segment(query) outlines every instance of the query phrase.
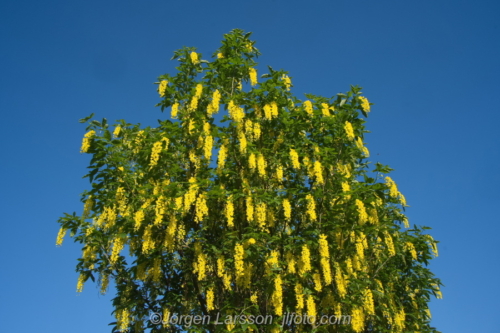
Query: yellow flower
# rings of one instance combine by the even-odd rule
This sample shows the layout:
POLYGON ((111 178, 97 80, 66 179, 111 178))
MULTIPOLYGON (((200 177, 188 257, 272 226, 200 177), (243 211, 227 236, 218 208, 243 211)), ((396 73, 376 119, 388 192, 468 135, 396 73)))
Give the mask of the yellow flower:
POLYGON ((230 101, 228 105, 228 111, 231 118, 233 120, 236 122, 240 122, 245 116, 245 114, 243 108, 239 107, 240 106, 235 105, 233 101, 230 101))
POLYGON ((220 59, 224 58, 223 54, 219 52, 218 54, 217 52, 217 58, 220 59))
POLYGON ((113 136, 116 138, 118 137, 121 131, 121 127, 122 126, 118 125, 113 132, 113 136))
POLYGON ((365 208, 364 203, 358 199, 356 199, 355 203, 357 207, 358 215, 358 220, 361 225, 368 221, 368 215, 365 208))
POLYGON ((306 244, 305 243, 302 247, 302 255, 299 270, 299 274, 304 277, 304 274, 308 272, 312 269, 310 261, 310 251, 306 244))
POLYGON ((287 75, 283 75, 281 79, 284 81, 285 86, 288 91, 289 91, 291 86, 292 86, 291 80, 287 75))
POLYGON ((56 242, 56 246, 60 246, 62 245, 63 239, 67 231, 67 230, 62 227, 61 227, 58 233, 56 242))
POLYGON ((160 97, 164 97, 166 94, 166 90, 168 82, 167 80, 162 80, 159 85, 158 90, 158 94, 159 92, 160 97))
POLYGON ((319 185, 320 184, 324 184, 323 172, 321 162, 317 161, 315 161, 314 164, 314 174, 319 185))
POLYGON ((316 307, 313 296, 312 295, 308 295, 307 300, 307 313, 310 318, 311 322, 314 322, 317 314, 316 311, 316 307))
POLYGON ((120 253, 124 246, 125 241, 124 240, 124 239, 120 237, 116 237, 113 242, 113 246, 112 253, 110 257, 110 263, 113 264, 118 260, 119 256, 120 253))
POLYGON ((213 286, 211 286, 208 290, 206 296, 207 310, 210 311, 214 309, 214 293, 213 286))
POLYGON ((300 167, 299 158, 297 153, 294 149, 290 149, 290 156, 293 168, 299 169, 300 167))
POLYGON ((208 105, 207 112, 208 116, 211 117, 211 116, 219 111, 219 107, 221 96, 220 92, 217 90, 215 90, 213 94, 211 103, 208 105))
POLYGON ((81 153, 86 153, 90 147, 91 140, 95 135, 95 131, 93 130, 91 130, 85 134, 82 142, 81 153))
POLYGON ((280 275, 279 275, 275 278, 274 283, 274 291, 271 297, 271 301, 273 305, 275 310, 275 314, 278 316, 282 316, 283 312, 283 305, 282 298, 283 294, 282 285, 282 280, 280 275))
POLYGON ((364 112, 370 112, 370 105, 367 99, 368 98, 362 97, 364 96, 359 96, 358 98, 361 102, 361 106, 364 112))
POLYGON ((266 220, 266 209, 267 207, 265 203, 259 203, 256 208, 257 222, 257 223, 261 229, 264 229, 265 224, 266 220))
POLYGON ((264 109, 264 113, 265 117, 267 120, 271 120, 272 118, 272 106, 269 104, 265 104, 263 108, 264 109))
POLYGON ((354 131, 352 125, 349 121, 346 121, 344 127, 346 134, 349 140, 353 140, 355 138, 354 131))
POLYGON ((199 195, 196 201, 196 210, 195 221, 199 223, 200 222, 204 219, 204 217, 208 215, 209 211, 206 201, 206 196, 204 193, 199 195))
POLYGON ((178 104, 177 102, 172 105, 171 113, 171 117, 174 119, 176 119, 178 114, 179 106, 179 102, 178 104))
POLYGON ((331 116, 329 109, 329 107, 327 103, 323 103, 321 104, 322 108, 322 112, 324 116, 331 116))
POLYGON ((227 155, 227 149, 225 145, 223 144, 220 149, 219 151, 218 158, 218 167, 219 169, 223 169, 225 164, 225 160, 227 155))
POLYGON ((203 85, 200 83, 198 83, 195 88, 195 96, 198 98, 200 98, 203 90, 203 85))
POLYGON ((253 153, 251 153, 249 157, 249 168, 253 170, 256 168, 256 163, 255 154, 253 153))
POLYGON ((322 290, 322 286, 321 281, 320 274, 316 273, 313 274, 313 279, 315 287, 314 287, 316 291, 320 292, 322 290))
POLYGON ((250 300, 253 304, 257 304, 258 300, 258 297, 256 293, 253 293, 250 298, 250 300))
POLYGON ((313 115, 313 107, 311 101, 307 100, 303 103, 303 104, 306 112, 310 115, 313 115))
POLYGON ((266 173, 266 168, 267 164, 265 160, 263 155, 261 154, 259 154, 257 159, 257 163, 258 171, 260 176, 265 177, 266 173))
POLYGON ((284 211, 284 215, 286 220, 289 221, 291 220, 291 207, 290 203, 288 199, 284 199, 282 203, 284 211))
POLYGON ((252 222, 254 219, 254 209, 252 199, 252 197, 247 197, 246 200, 246 208, 247 208, 246 212, 247 216, 247 220, 248 222, 252 222))
POLYGON ((396 254, 394 246, 393 240, 390 234, 386 231, 385 233, 384 231, 384 238, 389 254, 389 256, 393 256, 396 254))
POLYGON ((84 276, 81 274, 80 274, 78 279, 77 286, 77 292, 81 292, 83 291, 84 281, 84 276))
POLYGON ((204 147, 204 154, 206 159, 209 160, 210 160, 212 152, 213 138, 213 137, 209 135, 205 138, 204 147))
POLYGON ((152 151, 150 159, 150 168, 151 168, 156 165, 157 165, 160 155, 160 154, 163 149, 162 145, 162 141, 157 141, 159 142, 155 142, 153 145, 152 151))
POLYGON ((243 263, 244 255, 244 249, 242 245, 238 243, 235 246, 235 252, 234 256, 235 270, 237 279, 240 277, 244 275, 244 261, 243 263))
POLYGON ((191 52, 190 55, 191 62, 196 65, 196 64, 200 63, 199 59, 198 58, 198 54, 195 52, 191 52))
POLYGON ((399 191, 398 191, 396 183, 389 177, 386 177, 385 180, 388 187, 390 196, 394 198, 398 197, 399 191))
POLYGON ((309 193, 306 197, 307 203, 307 213, 312 221, 316 221, 317 217, 316 212, 316 208, 315 201, 312 195, 310 194, 309 193))
POLYGON ((297 283, 295 287, 295 293, 297 305, 296 306, 296 311, 299 315, 302 311, 301 311, 304 307, 304 301, 303 286, 299 283, 297 283))
POLYGON ((252 86, 255 86, 257 83, 257 72, 255 68, 250 68, 249 71, 250 81, 252 86))

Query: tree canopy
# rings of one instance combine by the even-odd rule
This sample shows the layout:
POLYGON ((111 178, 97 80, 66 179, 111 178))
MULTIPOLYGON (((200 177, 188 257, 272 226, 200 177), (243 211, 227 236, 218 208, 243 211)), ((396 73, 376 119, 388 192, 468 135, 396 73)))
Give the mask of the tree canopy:
POLYGON ((89 278, 97 282, 104 294, 111 279, 116 289, 113 305, 117 331, 185 332, 437 332, 430 325, 429 301, 432 295, 440 297, 440 282, 426 266, 437 253, 436 241, 425 232, 426 227, 410 226, 404 212, 407 205, 395 182, 387 175, 393 170, 384 164, 368 162, 369 152, 364 143, 365 123, 372 105, 356 85, 347 92, 325 97, 307 94, 302 101, 292 94, 292 82, 286 71, 272 69, 258 78, 256 59, 260 54, 247 32, 234 30, 225 35, 221 45, 208 61, 194 48, 185 47, 175 52, 173 58, 179 62, 176 75, 161 75, 157 83, 161 110, 170 112, 171 119, 159 120, 158 127, 145 127, 121 120, 113 125, 87 117, 81 121, 88 124, 80 152, 92 155, 88 172, 91 188, 82 193, 83 212, 63 215, 57 241, 60 246, 67 231, 84 247, 77 266, 79 292, 89 278), (190 317, 190 322, 173 322, 180 316, 190 317), (195 315, 209 319, 195 324, 195 315), (259 324, 261 318, 273 319, 259 324))

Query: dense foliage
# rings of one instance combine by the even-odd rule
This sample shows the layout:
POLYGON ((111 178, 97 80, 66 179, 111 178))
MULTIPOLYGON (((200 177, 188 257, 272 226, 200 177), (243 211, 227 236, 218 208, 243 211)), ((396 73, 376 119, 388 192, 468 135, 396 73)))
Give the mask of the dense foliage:
POLYGON ((370 111, 370 104, 358 87, 329 98, 309 94, 302 102, 291 93, 292 82, 287 72, 272 70, 258 78, 255 59, 259 54, 248 34, 235 30, 226 35, 210 62, 193 48, 183 48, 173 55, 179 62, 177 75, 161 75, 158 83, 161 111, 170 110, 172 120, 162 120, 156 128, 144 128, 121 121, 113 126, 88 118, 81 120, 89 124, 80 151, 92 155, 88 175, 92 188, 81 195, 84 206, 81 216, 67 214, 60 219, 61 229, 57 241, 59 246, 68 229, 77 242, 83 244, 83 254, 77 266, 79 292, 88 279, 97 280, 103 293, 108 289, 108 282, 112 279, 117 291, 113 303, 117 320, 115 330, 166 332, 281 332, 432 332, 428 303, 432 295, 440 297, 439 282, 426 266, 436 252, 436 242, 419 227, 410 228, 404 213, 406 200, 388 174, 392 169, 379 163, 370 168, 369 153, 363 142, 365 119, 370 111), (211 315, 211 322, 183 324, 167 321, 174 315, 211 315), (320 317, 335 315, 340 323, 321 324, 320 317), (307 321, 290 320, 290 313, 309 316, 307 321), (272 323, 258 324, 257 316, 272 316, 272 323), (239 316, 237 320, 223 322, 229 316, 239 316))

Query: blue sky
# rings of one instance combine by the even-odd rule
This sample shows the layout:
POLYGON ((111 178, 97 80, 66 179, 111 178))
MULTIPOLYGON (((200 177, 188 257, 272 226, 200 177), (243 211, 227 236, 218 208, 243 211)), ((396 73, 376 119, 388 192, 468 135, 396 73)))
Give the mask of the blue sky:
POLYGON ((440 256, 432 262, 431 269, 444 282, 443 299, 431 301, 433 325, 444 332, 499 332, 500 266, 499 218, 496 212, 500 198, 500 139, 498 135, 500 75, 500 3, 496 1, 308 1, 203 1, 0 1, 0 107, 3 126, 0 132, 2 189, 0 196, 2 233, 5 237, 0 243, 0 332, 110 332, 112 291, 103 297, 90 281, 81 295, 76 293, 77 275, 74 270, 81 249, 67 238, 62 248, 54 247, 59 225, 55 222, 63 212, 81 212, 80 193, 89 186, 83 178, 90 157, 78 153, 85 127, 77 121, 94 111, 96 117, 152 125, 168 116, 153 106, 159 101, 154 83, 160 74, 174 72, 175 62, 170 60, 173 51, 184 46, 195 46, 207 57, 218 47, 223 34, 235 28, 251 31, 262 54, 258 68, 262 74, 268 65, 288 70, 294 84, 293 92, 300 98, 306 93, 329 96, 348 90, 351 84, 363 86, 366 97, 374 104, 366 125, 371 132, 365 139, 373 161, 389 165, 396 170, 392 175, 411 206, 407 211, 411 223, 433 227, 431 233, 440 243, 440 256))

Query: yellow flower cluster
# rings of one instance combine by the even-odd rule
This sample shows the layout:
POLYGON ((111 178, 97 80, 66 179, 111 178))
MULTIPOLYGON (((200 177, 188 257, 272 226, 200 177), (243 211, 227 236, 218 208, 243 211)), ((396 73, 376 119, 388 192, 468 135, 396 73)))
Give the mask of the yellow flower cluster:
POLYGON ((198 196, 196 202, 195 221, 198 223, 202 221, 206 215, 207 217, 209 213, 208 205, 207 207, 206 197, 205 193, 203 193, 198 196))
POLYGON ((311 194, 309 194, 306 196, 307 206, 307 213, 312 221, 316 221, 317 219, 316 210, 316 206, 314 198, 311 194))
POLYGON ((245 135, 243 131, 241 131, 238 133, 239 145, 239 149, 241 153, 246 153, 247 149, 247 140, 245 135))
POLYGON ((267 164, 262 154, 259 154, 257 160, 257 164, 258 172, 261 177, 265 177, 266 175, 266 168, 267 164))
POLYGON ((315 322, 316 317, 317 313, 316 311, 316 307, 313 296, 312 295, 308 295, 307 298, 307 314, 311 321, 311 322, 315 322))
POLYGON ((218 160, 218 167, 219 169, 223 169, 225 164, 225 162, 227 155, 227 149, 225 144, 222 144, 220 150, 219 149, 218 160))
POLYGON ((95 131, 93 130, 91 130, 85 134, 83 139, 81 149, 81 153, 86 153, 90 147, 91 140, 95 135, 95 131))
POLYGON ((292 206, 290 205, 290 201, 287 199, 283 199, 283 214, 285 215, 285 219, 286 221, 290 221, 292 217, 292 206))
POLYGON ((195 52, 191 52, 190 55, 191 62, 196 65, 197 64, 201 63, 200 62, 198 58, 198 54, 195 52))
POLYGON ((276 169, 276 178, 279 184, 280 183, 283 181, 283 167, 282 165, 278 165, 278 167, 276 169))
POLYGON ((167 202, 166 198, 162 195, 157 199, 155 209, 155 217, 154 224, 157 225, 161 224, 167 208, 167 202))
POLYGON ((244 260, 243 262, 244 256, 244 249, 242 245, 238 243, 235 246, 234 260, 236 277, 238 281, 238 279, 244 276, 244 260))
POLYGON ((302 310, 304 307, 304 300, 303 287, 300 283, 296 282, 298 283, 295 286, 295 293, 297 305, 296 306, 296 310, 297 314, 301 314, 302 310))
POLYGON ((313 106, 311 101, 307 100, 303 102, 303 104, 306 112, 310 115, 313 115, 313 106))
POLYGON ((114 132, 113 130, 113 135, 116 139, 118 137, 121 132, 122 129, 120 125, 116 126, 114 132))
POLYGON ((360 225, 363 225, 367 220, 368 222, 368 216, 364 203, 358 199, 357 200, 356 198, 355 203, 357 207, 358 215, 358 221, 360 225))
POLYGON ((344 165, 339 163, 338 165, 337 163, 337 169, 340 174, 348 178, 349 178, 353 175, 351 173, 351 169, 350 165, 344 165))
POLYGON ((253 170, 256 168, 256 161, 255 154, 253 153, 251 153, 249 157, 249 168, 253 170))
POLYGON ((337 286, 337 290, 340 297, 343 298, 346 296, 347 292, 347 282, 341 269, 338 263, 336 261, 335 263, 335 281, 337 286))
POLYGON ((313 276, 314 287, 316 291, 321 292, 322 288, 321 277, 319 273, 314 273, 313 276))
POLYGON ((67 232, 67 230, 62 227, 59 230, 56 241, 56 246, 61 246, 65 235, 67 232))
POLYGON ((158 90, 158 94, 159 92, 160 97, 164 97, 166 94, 166 90, 168 82, 167 80, 162 80, 159 85, 158 90))
POLYGON ((291 274, 295 274, 296 270, 295 268, 296 264, 295 258, 291 252, 287 252, 286 255, 287 267, 287 271, 291 274))
POLYGON ((394 325, 396 326, 397 332, 401 332, 405 326, 405 321, 406 315, 404 311, 404 309, 401 309, 395 314, 394 319, 394 325))
POLYGON ((247 220, 248 222, 252 222, 254 219, 254 209, 252 197, 247 197, 246 200, 246 208, 247 220))
POLYGON ((389 188, 389 193, 391 197, 397 197, 399 192, 395 183, 390 177, 387 177, 385 178, 386 184, 389 188))
POLYGON ((240 122, 245 116, 244 109, 234 104, 235 103, 231 100, 228 105, 228 111, 230 116, 232 120, 236 122, 240 122))
POLYGON ((346 121, 344 127, 346 134, 349 140, 354 140, 355 137, 354 132, 352 125, 349 121, 346 121))
POLYGON ((109 275, 105 273, 102 273, 101 278, 101 285, 100 292, 103 296, 105 294, 109 284, 109 275))
POLYGON ((214 310, 214 293, 213 286, 211 286, 208 290, 206 294, 206 298, 207 310, 209 311, 214 310))
POLYGON ((271 298, 271 301, 275 310, 275 314, 278 316, 282 316, 283 312, 283 304, 282 299, 283 295, 282 284, 282 280, 280 275, 279 275, 275 278, 274 283, 274 291, 271 298))
POLYGON ((211 103, 208 105, 207 109, 207 113, 210 118, 213 114, 214 114, 218 113, 221 96, 219 90, 215 90, 213 94, 211 103))
POLYGON ((287 75, 283 75, 281 79, 284 81, 285 86, 288 91, 289 91, 291 86, 292 86, 291 80, 287 75))
POLYGON ((325 117, 331 116, 328 104, 327 103, 323 103, 321 104, 322 108, 322 112, 323 116, 327 116, 325 117))
POLYGON ((201 281, 205 279, 206 277, 206 267, 207 265, 206 260, 206 256, 202 251, 201 244, 196 242, 195 247, 195 253, 197 257, 197 261, 193 263, 194 271, 192 272, 196 272, 198 275, 198 280, 201 281))
POLYGON ((293 168, 298 169, 300 168, 299 158, 297 152, 296 153, 295 149, 290 149, 290 156, 293 168))
POLYGON ((217 58, 220 59, 224 58, 223 54, 219 52, 218 54, 217 52, 217 58))
POLYGON ((301 258, 299 264, 299 273, 302 277, 303 276, 312 269, 310 259, 311 261, 310 255, 310 251, 307 245, 305 243, 302 247, 301 258))
POLYGON ((389 254, 389 256, 393 256, 396 254, 394 245, 393 240, 390 234, 386 231, 384 233, 384 238, 389 254))
MULTIPOLYGON (((349 183, 346 182, 342 182, 341 185, 343 192, 346 193, 350 192, 351 190, 349 183)), ((349 199, 350 199, 351 196, 350 195, 346 195, 346 198, 349 199)))
POLYGON ((361 106, 364 112, 370 112, 370 105, 366 97, 362 96, 359 96, 358 98, 361 102, 361 106))
POLYGON ((362 308, 357 307, 352 310, 351 316, 352 320, 351 322, 351 326, 354 331, 355 332, 360 333, 358 332, 363 332, 365 327, 365 316, 363 311, 362 308))
POLYGON ((84 276, 81 274, 80 273, 77 283, 77 292, 79 292, 79 293, 83 291, 84 283, 84 276))
POLYGON ((249 72, 250 82, 252 86, 255 86, 257 83, 257 72, 255 68, 249 68, 249 72))
POLYGON ((178 114, 179 108, 179 103, 175 102, 172 106, 171 111, 171 117, 174 119, 176 119, 178 114))
POLYGON ((264 115, 267 120, 271 120, 276 117, 278 116, 278 108, 277 103, 273 101, 269 104, 265 104, 263 108, 264 110, 264 115))
POLYGON ((148 225, 145 229, 143 237, 142 250, 143 253, 147 253, 154 249, 155 243, 154 245, 154 241, 152 238, 152 225, 148 225))
POLYGON ((256 207, 256 215, 257 223, 260 229, 263 230, 265 229, 266 215, 266 211, 267 207, 265 203, 258 203, 256 207))
POLYGON ((432 251, 434 256, 437 257, 438 255, 437 243, 436 242, 431 235, 425 235, 427 241, 431 247, 432 251))
POLYGON ((314 174, 317 182, 322 185, 323 183, 324 185, 323 170, 321 163, 322 162, 316 161, 314 163, 314 174))
POLYGON ((257 304, 258 300, 258 297, 256 293, 253 293, 250 298, 250 300, 253 304, 257 304))
POLYGON ((363 293, 363 307, 366 313, 366 314, 373 315, 375 314, 375 309, 374 304, 373 295, 370 289, 368 288, 366 288, 363 293))
POLYGON ((120 309, 115 312, 115 316, 117 320, 117 325, 120 331, 125 332, 127 331, 130 324, 130 314, 128 309, 120 309))
POLYGON ((150 168, 153 168, 151 167, 156 166, 159 160, 160 154, 163 149, 163 146, 162 141, 158 141, 154 143, 153 146, 150 159, 150 168))
POLYGON ((279 264, 278 260, 279 256, 279 252, 275 250, 272 250, 266 260, 266 266, 265 264, 266 273, 268 276, 272 274, 272 269, 276 269, 277 268, 279 264))
POLYGON ((120 253, 123 248, 125 243, 125 239, 120 237, 116 237, 113 242, 113 247, 112 252, 110 258, 110 263, 113 265, 118 260, 119 256, 120 253))
POLYGON ((362 137, 358 137, 356 141, 355 139, 355 143, 358 149, 362 152, 365 157, 369 157, 369 151, 367 147, 365 147, 363 142, 361 138, 362 137))
POLYGON ((213 137, 209 135, 205 138, 204 143, 204 154, 206 159, 209 160, 211 159, 212 150, 213 142, 213 137))
POLYGON ((410 242, 406 242, 405 245, 406 248, 410 253, 413 260, 417 260, 417 253, 414 244, 410 242))
POLYGON ((325 285, 329 285, 332 281, 332 277, 329 258, 330 258, 328 241, 327 240, 327 236, 323 234, 321 234, 319 238, 319 245, 320 263, 322 268, 325 284, 325 285))
POLYGON ((225 213, 227 221, 229 227, 233 227, 234 225, 234 209, 233 198, 231 194, 228 198, 227 205, 226 203, 225 213))

